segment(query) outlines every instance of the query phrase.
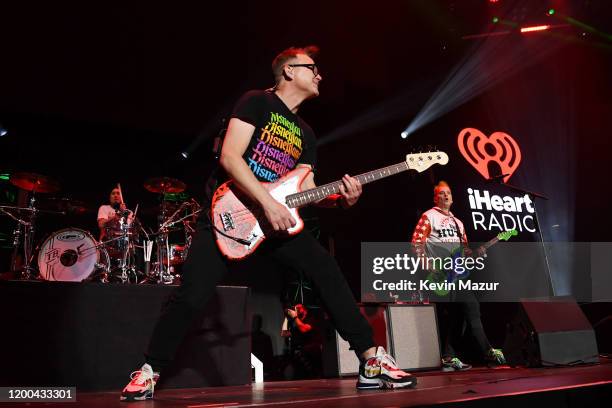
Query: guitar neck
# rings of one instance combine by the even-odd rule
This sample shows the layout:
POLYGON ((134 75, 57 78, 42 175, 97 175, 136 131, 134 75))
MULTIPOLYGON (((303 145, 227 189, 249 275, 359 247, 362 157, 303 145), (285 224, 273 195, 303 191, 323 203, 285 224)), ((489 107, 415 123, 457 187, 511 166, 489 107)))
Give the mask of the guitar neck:
POLYGON ((484 244, 483 243, 482 248, 484 248, 486 250, 498 242, 499 242, 499 239, 496 235, 496 237, 490 240, 484 244))
MULTIPOLYGON (((343 183, 341 179, 331 183, 290 195, 286 196, 286 204, 291 208, 298 208, 323 199, 331 195, 339 193, 340 187, 343 183)), ((389 166, 354 176, 362 185, 391 176, 400 173, 409 169, 405 161, 397 164, 389 166)))

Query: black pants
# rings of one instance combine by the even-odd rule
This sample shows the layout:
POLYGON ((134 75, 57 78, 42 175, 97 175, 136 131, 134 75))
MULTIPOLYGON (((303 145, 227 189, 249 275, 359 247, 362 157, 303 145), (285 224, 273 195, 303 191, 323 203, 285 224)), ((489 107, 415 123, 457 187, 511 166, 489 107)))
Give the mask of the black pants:
MULTIPOLYGON (((194 318, 203 310, 215 291, 215 287, 227 272, 227 262, 218 250, 209 226, 200 225, 190 248, 188 257, 183 267, 182 282, 164 309, 154 329, 145 358, 155 371, 160 371, 169 364, 187 332, 194 318)), ((281 263, 304 273, 314 284, 327 311, 340 335, 348 342, 358 355, 374 346, 371 327, 360 313, 350 289, 336 262, 311 234, 305 231, 295 236, 285 239, 271 239, 263 243, 258 250, 263 255, 272 257, 281 263)))
POLYGON ((484 355, 491 347, 483 327, 481 319, 480 305, 473 292, 470 291, 464 292, 459 293, 451 292, 449 302, 440 302, 436 304, 438 315, 442 354, 443 358, 455 357, 456 356, 453 344, 462 336, 463 332, 464 324, 474 338, 481 353, 484 355))

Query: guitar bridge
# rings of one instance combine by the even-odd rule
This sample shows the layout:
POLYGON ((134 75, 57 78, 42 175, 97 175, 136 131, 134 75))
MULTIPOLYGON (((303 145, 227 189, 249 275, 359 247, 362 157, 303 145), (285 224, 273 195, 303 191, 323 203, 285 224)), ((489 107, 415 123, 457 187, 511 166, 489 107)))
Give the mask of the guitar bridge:
POLYGON ((222 224, 223 228, 225 232, 235 229, 235 224, 232 216, 230 212, 224 212, 220 214, 219 214, 222 224))

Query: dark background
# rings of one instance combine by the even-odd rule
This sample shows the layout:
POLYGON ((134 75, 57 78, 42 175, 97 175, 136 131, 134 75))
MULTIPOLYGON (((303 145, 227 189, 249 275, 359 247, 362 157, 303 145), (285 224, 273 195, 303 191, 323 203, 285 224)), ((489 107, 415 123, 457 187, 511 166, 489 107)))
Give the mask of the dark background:
MULTIPOLYGON (((143 188, 144 180, 156 176, 175 176, 188 184, 190 194, 199 199, 205 178, 212 165, 210 143, 237 97, 247 89, 271 87, 270 60, 286 46, 320 45, 321 97, 305 103, 300 112, 316 131, 320 142, 317 181, 321 183, 402 161, 405 154, 420 146, 435 145, 448 152, 452 163, 418 175, 405 173, 367 186, 359 204, 350 211, 318 210, 324 237, 333 236, 336 256, 353 286, 358 291, 360 241, 401 241, 409 238, 420 213, 431 206, 431 186, 444 178, 455 188, 458 214, 465 196, 456 193, 481 177, 458 154, 455 138, 463 127, 475 127, 488 134, 498 130, 508 132, 520 143, 524 161, 510 181, 551 197, 542 207, 543 230, 548 239, 607 242, 610 230, 608 173, 611 97, 612 41, 593 32, 571 26, 545 33, 534 33, 541 49, 542 41, 550 41, 550 49, 532 62, 507 60, 517 70, 404 140, 399 136, 458 62, 467 55, 478 40, 466 40, 461 37, 496 30, 490 21, 494 14, 523 26, 553 21, 544 14, 550 6, 604 32, 612 26, 612 8, 605 0, 507 1, 351 1, 276 2, 272 1, 201 2, 190 4, 110 3, 64 4, 60 2, 5 4, 1 5, 0 120, 10 133, 0 139, 0 171, 32 171, 57 178, 63 187, 59 196, 85 201, 88 210, 84 215, 41 216, 38 238, 69 225, 96 232, 96 208, 106 201, 113 184, 120 181, 129 207, 139 203, 143 220, 153 228, 158 197, 143 188), (191 152, 189 160, 181 160, 181 151, 191 152)), ((495 57, 502 58, 514 47, 529 47, 529 41, 514 32, 499 41, 505 41, 495 57)), ((16 190, 6 181, 0 181, 3 203, 15 202, 16 190)), ((4 216, 0 221, 5 247, 13 225, 4 216)), ((489 239, 476 233, 472 240, 489 239)), ((478 67, 487 70, 487 60, 478 67)))

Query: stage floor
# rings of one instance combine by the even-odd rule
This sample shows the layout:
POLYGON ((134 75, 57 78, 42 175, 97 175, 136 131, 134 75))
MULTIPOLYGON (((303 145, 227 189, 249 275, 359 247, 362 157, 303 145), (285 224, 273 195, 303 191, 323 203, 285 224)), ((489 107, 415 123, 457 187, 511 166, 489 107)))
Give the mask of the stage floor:
POLYGON ((471 405, 499 407, 517 403, 523 408, 527 405, 535 405, 537 397, 563 392, 575 392, 571 398, 564 394, 559 397, 562 401, 573 400, 573 404, 580 406, 581 391, 591 391, 590 399, 594 400, 592 390, 595 390, 595 400, 606 406, 604 396, 609 396, 612 383, 612 360, 602 360, 600 365, 563 368, 499 368, 495 369, 477 368, 461 373, 428 372, 418 374, 419 382, 416 388, 407 390, 357 391, 355 387, 355 378, 298 381, 268 382, 260 386, 252 385, 202 388, 157 390, 154 401, 123 403, 119 401, 119 390, 114 392, 77 393, 77 403, 56 404, 48 403, 40 406, 131 407, 165 408, 176 407, 202 408, 226 406, 235 407, 266 406, 322 407, 403 407, 448 404, 459 406, 471 405), (517 396, 530 397, 531 404, 516 400, 517 396))

